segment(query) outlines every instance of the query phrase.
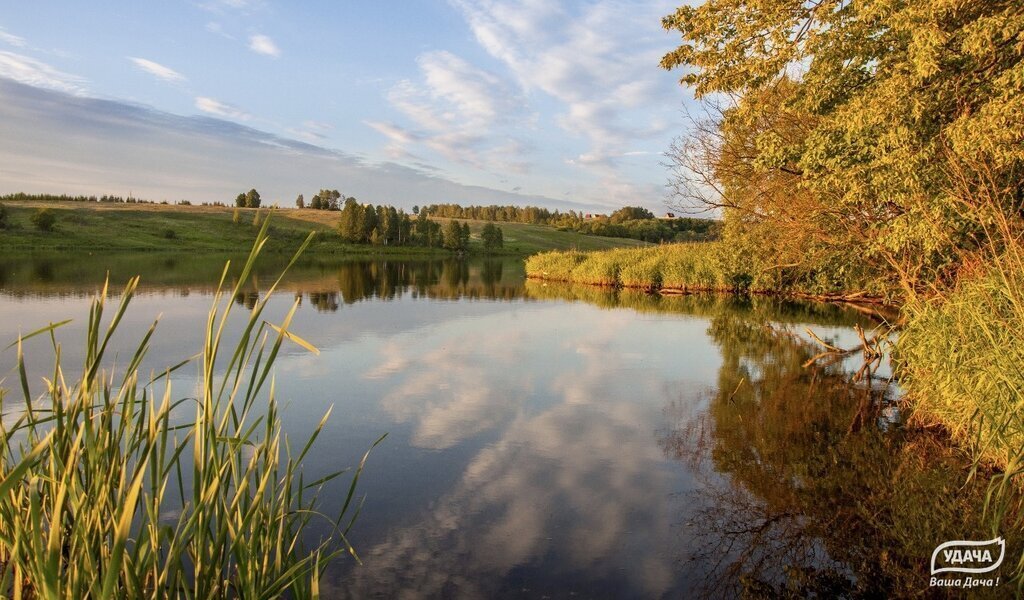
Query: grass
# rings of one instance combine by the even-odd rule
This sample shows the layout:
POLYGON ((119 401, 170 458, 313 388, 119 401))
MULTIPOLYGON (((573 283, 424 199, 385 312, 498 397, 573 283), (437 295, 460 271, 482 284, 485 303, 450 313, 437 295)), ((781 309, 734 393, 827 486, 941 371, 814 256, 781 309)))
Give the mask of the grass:
POLYGON ((721 257, 721 242, 672 244, 640 249, 620 249, 589 253, 577 252, 547 252, 530 257, 527 261, 527 276, 533 278, 578 283, 634 288, 688 291, 736 291, 739 286, 731 285, 721 257))
POLYGON ((139 279, 129 282, 108 325, 104 326, 106 287, 93 304, 87 328, 86 356, 81 375, 69 381, 54 332, 60 324, 51 325, 16 341, 21 402, 12 402, 1 388, 0 454, 0 595, 16 598, 111 598, 318 597, 319 577, 329 561, 351 550, 344 535, 359 511, 353 497, 362 463, 354 474, 341 515, 326 520, 329 534, 307 549, 305 534, 318 514, 318 488, 338 472, 308 483, 300 467, 331 411, 311 436, 294 450, 284 435, 274 394, 273 365, 283 342, 295 343, 315 352, 314 348, 287 329, 298 303, 278 326, 263 321, 262 314, 277 284, 251 309, 246 326, 234 345, 222 336, 237 293, 246 282, 268 237, 265 222, 233 290, 225 286, 226 268, 206 322, 204 347, 196 357, 202 374, 194 399, 173 400, 169 374, 190 360, 169 368, 152 382, 138 372, 158 325, 150 327, 120 374, 104 367, 108 346, 130 304, 139 279), (21 342, 34 335, 49 335, 57 359, 42 396, 31 393, 21 342), (191 411, 193 415, 186 424, 171 415, 191 411))
MULTIPOLYGON (((925 298, 915 297, 903 307, 905 322, 893 352, 896 370, 912 401, 915 419, 943 427, 960 445, 972 451, 974 461, 973 477, 979 469, 995 469, 984 505, 994 535, 1001 535, 1007 521, 1024 508, 1018 492, 1024 483, 1024 340, 1024 252, 1018 242, 1011 242, 977 261, 951 290, 925 298)), ((1015 569, 1024 574, 1024 556, 1020 556, 1015 569)), ((1018 594, 1024 587, 1024 578, 1016 578, 1018 594)))
POLYGON ((815 297, 872 297, 876 295, 862 292, 863 287, 857 284, 831 281, 826 283, 811 277, 795 277, 783 282, 777 273, 761 268, 733 252, 724 241, 669 244, 640 248, 621 248, 595 252, 553 251, 530 256, 526 262, 527 277, 566 282, 688 293, 706 291, 723 292, 787 294, 815 297))
MULTIPOLYGON (((174 251, 243 252, 250 247, 259 228, 257 221, 270 213, 270 209, 238 209, 230 207, 63 202, 10 201, 5 203, 9 211, 9 228, 0 230, 0 251, 10 252, 69 251, 117 252, 132 251, 174 251), (39 231, 31 222, 32 215, 45 206, 56 215, 55 231, 39 231)), ((319 234, 313 244, 314 253, 411 255, 448 254, 445 250, 407 246, 386 248, 345 243, 335 234, 339 216, 338 212, 311 210, 276 209, 267 251, 285 251, 300 244, 311 230, 319 234)), ((591 250, 646 244, 636 240, 590 236, 539 225, 500 223, 505 239, 504 254, 524 255, 546 250, 576 248, 591 250)), ((469 221, 472 234, 471 250, 479 250, 481 245, 479 234, 485 221, 469 221)))

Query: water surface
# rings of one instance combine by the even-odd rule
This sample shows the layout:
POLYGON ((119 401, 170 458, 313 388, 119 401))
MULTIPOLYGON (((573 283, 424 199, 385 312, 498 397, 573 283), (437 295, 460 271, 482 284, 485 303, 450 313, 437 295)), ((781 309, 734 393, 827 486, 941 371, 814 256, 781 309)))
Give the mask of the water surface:
MULTIPOLYGON (((330 569, 323 587, 328 597, 594 597, 639 598, 781 594, 866 596, 926 592, 929 553, 940 542, 983 531, 977 511, 978 485, 963 487, 964 463, 932 436, 901 429, 885 364, 868 381, 850 381, 857 359, 819 367, 803 367, 817 351, 804 329, 843 346, 856 343, 853 326, 872 327, 862 312, 829 305, 711 296, 666 297, 525 282, 520 260, 343 261, 312 257, 300 262, 270 306, 268 319, 277 321, 297 298, 301 303, 291 329, 320 348, 319 357, 290 346, 277 363, 277 391, 289 435, 301 440, 332 404, 336 408, 305 468, 314 476, 355 464, 380 434, 389 436, 372 454, 359 486, 366 502, 351 538, 364 564, 344 559, 330 569)), ((75 318, 58 332, 67 364, 76 364, 89 300, 109 272, 112 290, 138 272, 143 282, 117 342, 124 356, 143 329, 162 314, 147 367, 158 370, 195 353, 225 257, 141 256, 0 258, 0 342, 54 321, 75 318)), ((252 284, 233 301, 251 308, 280 270, 284 259, 269 257, 252 284)), ((49 371, 48 340, 36 339, 26 346, 35 386, 49 371)), ((184 369, 171 382, 178 397, 194 394, 196 372, 184 369)), ((326 513, 339 509, 347 482, 335 481, 324 491, 326 513)), ((0 353, 0 378, 13 367, 13 352, 0 353)))

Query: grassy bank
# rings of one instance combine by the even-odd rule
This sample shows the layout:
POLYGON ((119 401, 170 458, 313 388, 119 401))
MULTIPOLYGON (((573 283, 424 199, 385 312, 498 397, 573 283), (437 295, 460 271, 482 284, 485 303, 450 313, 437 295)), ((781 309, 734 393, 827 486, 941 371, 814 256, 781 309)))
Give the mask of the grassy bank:
MULTIPOLYGON (((258 221, 266 218, 271 209, 237 209, 229 207, 67 202, 45 202, 20 201, 5 203, 9 212, 7 229, 0 229, 0 252, 79 251, 104 252, 147 251, 189 251, 243 253, 251 246, 259 227, 258 221), (40 231, 31 222, 32 216, 42 208, 49 208, 57 217, 54 231, 40 231)), ((447 250, 414 246, 387 247, 344 243, 337 234, 339 212, 312 210, 276 209, 267 247, 268 251, 285 251, 300 244, 311 230, 318 232, 310 252, 340 254, 406 256, 433 254, 448 255, 447 250)), ((501 224, 506 245, 501 253, 523 255, 547 250, 577 248, 587 250, 646 245, 636 240, 600 237, 561 231, 549 226, 521 224, 501 224)), ((468 221, 471 231, 470 252, 482 251, 480 234, 484 221, 468 221)))
POLYGON ((644 248, 616 249, 602 252, 558 251, 542 253, 529 257, 526 262, 527 277, 536 279, 683 293, 704 291, 783 294, 811 297, 877 299, 883 295, 866 281, 850 274, 837 279, 836 274, 820 272, 801 272, 765 265, 735 252, 724 242, 671 244, 644 248))
POLYGON ((992 260, 974 276, 965 278, 948 293, 926 299, 916 299, 904 307, 906 324, 901 333, 895 356, 900 375, 922 417, 942 424, 955 438, 974 450, 978 460, 992 463, 1004 470, 1009 478, 1017 478, 1024 468, 1024 300, 1024 263, 1018 247, 1011 246, 1006 252, 992 260))

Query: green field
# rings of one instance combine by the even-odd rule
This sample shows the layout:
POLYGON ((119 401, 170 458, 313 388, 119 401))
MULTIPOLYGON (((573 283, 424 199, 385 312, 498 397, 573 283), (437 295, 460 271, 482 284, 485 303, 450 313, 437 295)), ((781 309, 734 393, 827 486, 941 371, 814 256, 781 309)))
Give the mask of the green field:
MULTIPOLYGON (((74 251, 107 252, 130 251, 193 251, 242 252, 250 247, 258 229, 254 224, 258 210, 226 207, 67 202, 12 201, 5 203, 9 212, 8 227, 0 230, 0 252, 74 251), (31 225, 31 216, 40 208, 50 208, 57 214, 55 231, 41 232, 31 225), (233 221, 237 210, 238 222, 233 221)), ((446 250, 417 247, 381 247, 343 243, 336 232, 338 212, 289 209, 275 209, 273 214, 269 250, 286 251, 296 248, 311 230, 319 233, 311 251, 343 254, 447 254, 446 250)), ((637 240, 590 236, 539 225, 500 223, 505 239, 503 254, 526 254, 555 249, 572 249, 591 250, 648 245, 637 240)), ((473 235, 469 249, 480 251, 479 233, 485 221, 468 221, 473 235)), ((260 219, 271 214, 271 209, 260 209, 260 219)))

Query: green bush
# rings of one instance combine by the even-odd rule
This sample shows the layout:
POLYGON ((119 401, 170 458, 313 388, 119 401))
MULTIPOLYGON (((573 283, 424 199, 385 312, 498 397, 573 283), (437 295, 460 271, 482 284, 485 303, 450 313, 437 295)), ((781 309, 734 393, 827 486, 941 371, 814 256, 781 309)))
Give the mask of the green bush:
POLYGON ((9 224, 9 211, 4 204, 0 204, 0 229, 6 229, 9 224))
POLYGON ((44 208, 36 211, 32 216, 30 220, 33 226, 39 230, 45 232, 50 232, 54 230, 57 219, 56 214, 50 208, 44 208))

